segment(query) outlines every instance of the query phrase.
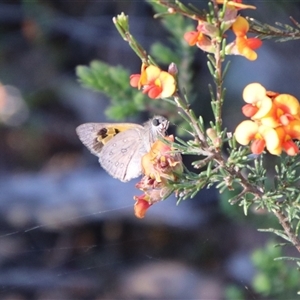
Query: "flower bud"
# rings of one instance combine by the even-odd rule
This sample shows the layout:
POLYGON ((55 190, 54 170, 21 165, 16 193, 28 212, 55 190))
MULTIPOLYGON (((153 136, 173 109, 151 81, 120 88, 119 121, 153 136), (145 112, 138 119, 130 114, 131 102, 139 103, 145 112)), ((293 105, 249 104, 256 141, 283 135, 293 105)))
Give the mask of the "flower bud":
POLYGON ((178 69, 176 64, 172 62, 169 66, 168 69, 168 73, 174 76, 176 76, 178 73, 178 69))
POLYGON ((206 131, 207 136, 209 137, 215 147, 220 147, 221 145, 221 139, 218 137, 216 132, 215 129, 211 128, 208 128, 206 131))

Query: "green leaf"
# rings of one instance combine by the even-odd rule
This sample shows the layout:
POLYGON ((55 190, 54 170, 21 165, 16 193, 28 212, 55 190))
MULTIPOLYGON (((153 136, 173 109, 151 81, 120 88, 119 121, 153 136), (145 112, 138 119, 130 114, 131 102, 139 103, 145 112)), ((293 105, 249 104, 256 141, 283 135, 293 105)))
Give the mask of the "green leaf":
POLYGON ((155 59, 158 63, 169 65, 171 63, 169 62, 174 62, 175 64, 179 64, 180 62, 180 57, 170 48, 162 44, 163 43, 155 42, 151 47, 150 52, 151 54, 155 59))
POLYGON ((111 66, 103 62, 95 60, 90 63, 90 66, 78 66, 76 69, 76 73, 82 85, 86 87, 102 93, 111 99, 109 107, 108 107, 105 112, 111 119, 120 120, 127 118, 127 117, 135 115, 139 112, 145 110, 145 105, 146 101, 149 101, 149 98, 139 91, 133 88, 129 84, 129 79, 130 75, 127 70, 120 66, 111 66))

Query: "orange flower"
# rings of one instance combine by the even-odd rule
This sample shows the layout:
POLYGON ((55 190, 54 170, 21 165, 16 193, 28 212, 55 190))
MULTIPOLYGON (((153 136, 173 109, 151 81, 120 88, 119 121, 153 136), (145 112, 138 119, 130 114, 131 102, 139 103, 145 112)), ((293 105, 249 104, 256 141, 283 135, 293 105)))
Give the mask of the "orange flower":
POLYGON ((243 145, 248 145, 251 141, 251 149, 252 153, 261 154, 265 147, 272 155, 280 155, 283 149, 288 155, 295 155, 299 153, 299 149, 292 139, 300 139, 300 115, 299 117, 300 106, 299 101, 291 95, 287 94, 280 94, 273 92, 267 92, 265 88, 258 83, 252 83, 245 87, 243 94, 243 98, 247 103, 242 109, 244 114, 252 119, 241 122, 237 127, 235 131, 235 137, 238 142, 243 145))
MULTIPOLYGON (((249 29, 249 25, 246 20, 238 15, 238 10, 250 8, 255 10, 254 6, 242 4, 241 0, 227 1, 222 22, 222 31, 226 32, 231 26, 236 36, 236 40, 226 46, 225 51, 226 54, 242 55, 251 60, 255 60, 257 56, 254 50, 260 47, 262 43, 258 38, 247 38, 246 34, 249 29)), ((219 28, 207 21, 203 20, 198 20, 197 30, 184 33, 184 38, 190 46, 196 46, 206 52, 215 53, 215 45, 214 41, 219 35, 219 28)), ((217 4, 224 4, 224 0, 217 0, 217 4)))
POLYGON ((254 50, 260 47, 262 43, 258 38, 255 38, 247 39, 246 35, 242 37, 237 37, 236 39, 236 43, 238 54, 239 54, 247 58, 247 59, 252 61, 257 59, 257 55, 255 51, 254 50))
POLYGON ((256 123, 247 119, 238 125, 235 131, 235 137, 238 142, 243 145, 248 145, 252 140, 251 149, 252 153, 257 154, 261 154, 266 146, 268 151, 272 154, 277 155, 281 153, 281 149, 279 149, 280 144, 280 140, 278 135, 275 129, 262 125, 260 126, 256 123))
MULTIPOLYGON (((251 5, 242 4, 242 0, 234 0, 232 1, 227 1, 227 6, 234 7, 232 8, 239 9, 256 9, 256 7, 251 5)), ((224 0, 217 0, 217 3, 220 4, 224 4, 224 0)))
POLYGON ((149 203, 149 196, 148 196, 145 194, 144 194, 140 196, 135 196, 134 198, 136 201, 134 208, 135 216, 139 218, 144 218, 145 214, 147 210, 147 209, 153 204, 149 203))
POLYGON ((243 98, 244 100, 247 104, 242 108, 242 110, 245 116, 250 117, 254 120, 255 119, 260 119, 265 116, 272 110, 272 106, 273 104, 271 99, 267 95, 266 89, 260 84, 258 83, 251 83, 244 88, 243 94, 243 98))
POLYGON ((299 101, 293 96, 288 94, 280 94, 273 92, 267 91, 263 86, 258 83, 252 83, 245 87, 243 92, 243 96, 244 100, 248 103, 242 109, 245 116, 249 117, 253 120, 260 120, 261 124, 275 128, 281 125, 288 125, 290 121, 295 119, 299 119, 299 115, 300 107, 299 101))
MULTIPOLYGON (((230 28, 231 26, 235 21, 237 17, 238 13, 239 10, 244 9, 256 9, 256 7, 251 5, 242 4, 242 0, 235 0, 231 1, 227 1, 226 3, 226 7, 225 12, 223 19, 224 26, 226 30, 230 28)), ((224 4, 224 0, 217 0, 217 3, 220 4, 224 4)))
MULTIPOLYGON (((144 192, 144 195, 133 197, 136 201, 135 210, 136 216, 140 217, 145 215, 146 211, 151 205, 164 199, 170 195, 173 191, 173 187, 169 183, 169 181, 176 181, 178 178, 178 174, 182 173, 183 167, 180 153, 174 153, 173 149, 167 144, 162 141, 157 140, 152 146, 149 152, 142 157, 142 167, 144 175, 140 182, 136 183, 136 187, 144 192), (148 205, 143 202, 148 202, 148 205)), ((174 136, 168 136, 164 138, 170 142, 174 141, 174 136)))
POLYGON ((207 35, 203 33, 202 28, 201 29, 198 25, 197 30, 198 31, 193 31, 187 32, 184 34, 184 38, 187 43, 191 46, 195 46, 195 45, 203 51, 213 53, 214 51, 214 47, 211 40, 207 35))
POLYGON ((247 33, 249 29, 249 25, 248 21, 244 18, 240 16, 238 16, 232 26, 233 31, 236 36, 236 40, 232 43, 228 44, 226 47, 226 53, 229 54, 237 55, 241 55, 252 61, 257 59, 257 55, 255 51, 254 51, 262 45, 262 41, 260 39, 256 38, 247 38, 247 33))
MULTIPOLYGON (((162 182, 163 179, 176 180, 176 173, 182 173, 182 166, 181 155, 178 153, 173 153, 171 147, 167 144, 161 141, 162 140, 157 140, 152 146, 150 152, 144 155, 142 159, 142 165, 143 171, 145 175, 155 179, 158 182, 162 182)), ((173 135, 164 138, 168 141, 171 142, 175 141, 173 135)))
POLYGON ((157 67, 153 65, 147 66, 143 63, 141 69, 141 74, 134 74, 130 76, 130 85, 135 88, 142 89, 144 94, 145 92, 151 99, 166 98, 172 96, 176 90, 176 81, 174 77, 169 72, 163 71, 157 67))
POLYGON ((215 47, 212 42, 212 39, 218 36, 219 32, 217 27, 213 25, 208 22, 202 20, 198 20, 198 24, 196 30, 197 31, 192 31, 184 33, 184 38, 187 43, 191 46, 195 46, 195 45, 202 50, 206 52, 214 53, 215 49, 215 47))

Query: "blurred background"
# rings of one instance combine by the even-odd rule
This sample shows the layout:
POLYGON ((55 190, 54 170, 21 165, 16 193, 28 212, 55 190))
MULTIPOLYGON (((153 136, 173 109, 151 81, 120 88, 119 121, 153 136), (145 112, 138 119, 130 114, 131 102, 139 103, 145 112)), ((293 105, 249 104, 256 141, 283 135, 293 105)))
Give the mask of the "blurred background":
MULTIPOLYGON (((85 299, 263 299, 251 285, 258 271, 251 257, 254 250, 267 244, 270 235, 256 231, 260 227, 270 227, 273 220, 266 214, 243 217, 242 208, 227 206, 226 195, 222 198, 212 189, 201 191, 195 198, 176 205, 176 199, 172 197, 152 207, 143 220, 135 219, 133 212, 133 196, 139 194, 134 181, 124 184, 110 177, 101 169, 96 158, 85 149, 75 134, 75 129, 80 123, 111 121, 103 114, 110 100, 101 94, 81 87, 75 74, 76 65, 87 65, 95 59, 117 66, 122 65, 132 73, 139 73, 140 61, 118 34, 112 22, 112 17, 122 12, 129 15, 132 34, 147 50, 155 40, 166 41, 166 32, 159 21, 153 21, 153 9, 145 1, 55 1, 45 0, 19 1, 9 0, 0 2, 0 135, 0 299, 12 300, 85 299)), ((261 82, 267 89, 300 96, 299 73, 299 42, 277 43, 266 41, 258 52, 258 61, 250 62, 241 57, 231 57, 231 68, 227 78, 227 101, 224 109, 225 125, 231 130, 243 119, 240 110, 242 105, 241 92, 249 82, 261 82)), ((289 15, 300 21, 300 1, 251 1, 258 9, 247 14, 271 25, 278 21, 289 24, 289 15)), ((194 66, 194 80, 199 98, 193 106, 205 116, 210 109, 207 85, 211 81, 206 66, 206 56, 199 49, 194 66)), ((188 1, 203 8, 207 7, 206 1, 188 1)), ((146 114, 126 121, 144 122, 146 114)))

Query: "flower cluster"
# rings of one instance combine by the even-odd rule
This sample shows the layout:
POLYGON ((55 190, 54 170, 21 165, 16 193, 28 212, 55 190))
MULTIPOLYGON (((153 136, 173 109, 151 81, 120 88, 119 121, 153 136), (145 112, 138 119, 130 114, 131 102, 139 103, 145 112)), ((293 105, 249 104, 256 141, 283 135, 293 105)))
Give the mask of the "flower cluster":
POLYGON ((272 155, 280 155, 284 150, 288 155, 293 156, 299 153, 299 149, 293 140, 300 140, 300 106, 299 102, 294 96, 287 94, 283 94, 267 91, 263 86, 258 83, 252 83, 245 87, 243 94, 243 99, 247 104, 241 109, 244 115, 251 118, 251 120, 245 120, 238 125, 235 131, 235 139, 242 145, 248 145, 251 141, 251 153, 258 154, 262 153, 265 147, 272 155))
POLYGON ((141 70, 141 74, 132 74, 130 77, 130 85, 135 88, 142 89, 143 93, 147 94, 151 99, 166 98, 172 96, 176 90, 176 81, 173 75, 168 72, 162 70, 156 66, 152 65, 148 65, 142 64, 141 70))
POLYGON ((153 144, 149 152, 142 157, 142 166, 144 175, 140 182, 136 184, 136 187, 144 192, 144 194, 133 198, 136 200, 135 207, 135 215, 139 218, 143 218, 148 208, 155 203, 164 199, 172 193, 174 189, 169 183, 169 180, 173 182, 177 180, 177 176, 183 172, 183 167, 181 155, 173 150, 169 144, 174 141, 173 135, 165 137, 166 142, 158 140, 153 144))
MULTIPOLYGON (((238 15, 238 10, 250 8, 255 10, 255 6, 246 5, 241 3, 242 1, 237 0, 235 1, 227 1, 225 13, 223 20, 224 26, 224 32, 230 28, 231 28, 236 37, 234 41, 228 44, 225 49, 225 53, 228 55, 240 55, 245 57, 250 60, 254 60, 258 57, 254 50, 260 47, 262 43, 260 39, 256 38, 248 38, 247 34, 249 30, 249 24, 246 19, 238 15)), ((214 39, 218 36, 219 32, 217 27, 207 21, 199 20, 196 30, 184 33, 184 38, 190 46, 196 46, 206 52, 215 53, 214 39)), ((224 0, 219 0, 218 3, 223 4, 224 0)))

